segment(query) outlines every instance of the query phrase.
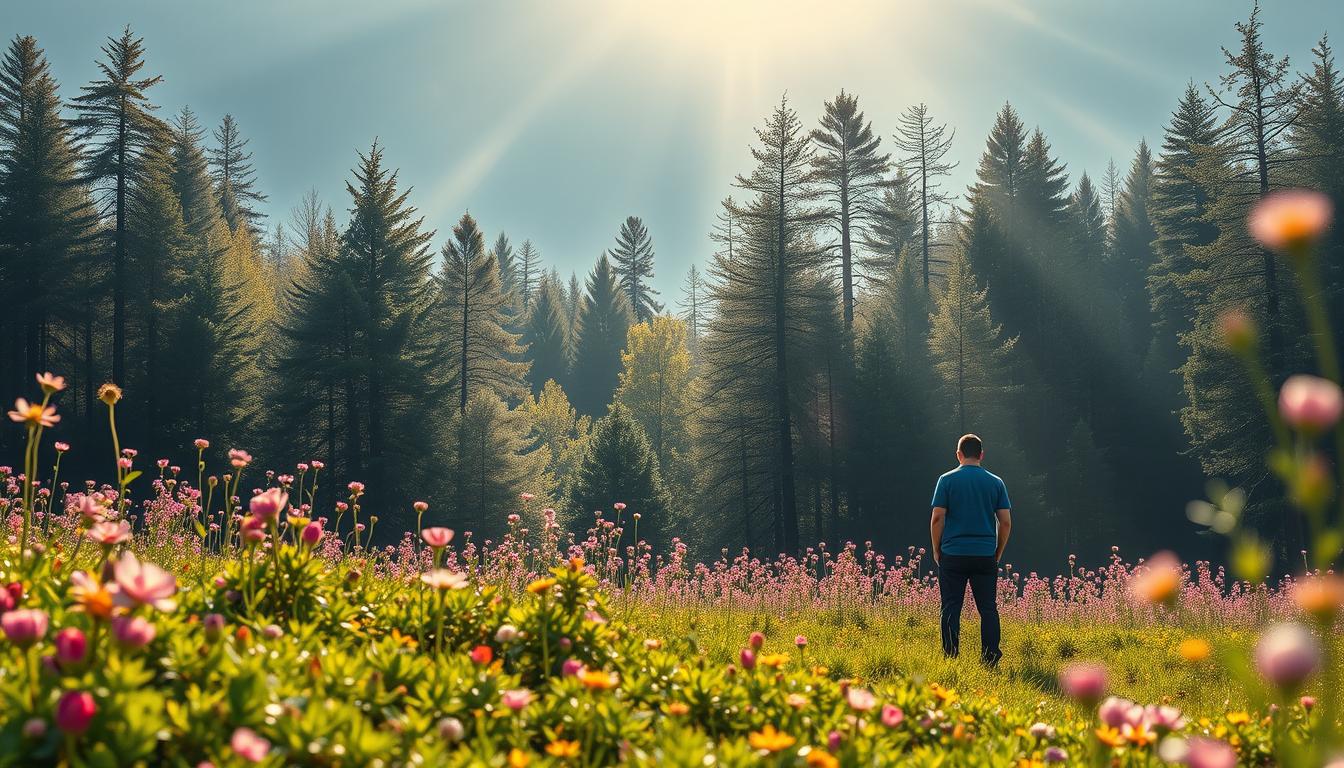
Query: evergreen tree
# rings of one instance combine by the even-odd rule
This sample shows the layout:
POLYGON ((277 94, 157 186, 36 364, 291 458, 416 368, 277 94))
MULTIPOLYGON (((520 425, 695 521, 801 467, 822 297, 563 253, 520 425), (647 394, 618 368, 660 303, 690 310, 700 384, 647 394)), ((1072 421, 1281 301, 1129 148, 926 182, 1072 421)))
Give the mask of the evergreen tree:
POLYGON ((1156 261, 1154 244, 1159 237, 1150 215, 1152 204, 1154 166, 1147 142, 1141 141, 1116 203, 1111 219, 1112 245, 1109 256, 1108 280, 1118 300, 1129 353, 1134 360, 1142 360, 1147 353, 1153 336, 1154 317, 1149 305, 1146 280, 1156 261))
POLYGON ((500 277, 501 290, 507 294, 512 295, 517 291, 517 277, 515 273, 513 248, 506 234, 501 232, 497 237, 492 247, 491 251, 497 263, 500 277))
POLYGON ((681 311, 678 316, 685 323, 687 335, 687 345, 693 361, 698 357, 700 341, 706 313, 707 284, 697 266, 693 264, 689 269, 683 285, 683 297, 679 304, 681 311))
POLYGON ((548 381, 567 381, 569 373, 570 345, 567 312, 560 288, 553 280, 543 279, 535 294, 522 338, 526 351, 526 358, 530 366, 527 376, 533 394, 541 394, 548 381))
POLYGON ((255 172, 251 162, 253 154, 245 149, 250 141, 242 137, 233 116, 227 113, 212 135, 217 145, 208 152, 223 216, 231 230, 237 230, 240 225, 245 225, 250 233, 255 235, 260 232, 260 224, 265 215, 256 210, 256 205, 265 202, 268 198, 256 190, 255 172))
POLYGON ((886 285, 895 277, 898 266, 908 246, 918 245, 917 238, 921 228, 917 203, 911 179, 903 170, 899 169, 883 191, 882 198, 875 208, 868 234, 864 244, 868 252, 860 261, 865 277, 878 286, 886 285))
POLYGON ((97 63, 103 77, 82 88, 72 105, 76 113, 74 123, 85 149, 84 180, 91 185, 104 212, 113 219, 111 285, 112 311, 111 380, 121 383, 126 381, 127 301, 132 285, 128 262, 130 232, 128 225, 129 210, 137 190, 145 188, 150 155, 164 145, 165 125, 151 114, 156 107, 150 103, 145 92, 162 81, 161 77, 136 77, 144 65, 143 39, 134 37, 128 26, 119 38, 110 38, 102 48, 106 60, 97 63))
POLYGON ((514 269, 514 278, 520 298, 523 315, 526 316, 530 311, 532 299, 541 273, 539 254, 529 239, 524 241, 517 256, 514 269))
MULTIPOLYGON (((473 532, 481 542, 497 537, 505 531, 504 518, 497 510, 516 508, 519 494, 534 493, 540 500, 539 508, 551 504, 548 491, 552 483, 545 470, 549 453, 534 446, 530 437, 531 425, 523 410, 511 410, 493 393, 482 388, 473 392, 464 411, 454 411, 447 429, 456 439, 448 443, 446 466, 441 469, 451 479, 444 507, 445 518, 455 527, 473 532)), ((537 525, 540 520, 527 520, 526 525, 537 525)))
POLYGON ((598 260, 587 281, 587 291, 574 333, 574 351, 570 391, 574 393, 574 406, 583 414, 597 416, 605 410, 617 385, 621 364, 621 352, 633 315, 625 293, 621 290, 608 257, 604 253, 598 260))
MULTIPOLYGON (((1335 211, 1344 211, 1344 79, 1336 67, 1332 50, 1325 35, 1313 50, 1314 59, 1312 71, 1304 77, 1300 109, 1291 140, 1301 158, 1295 168, 1299 184, 1324 192, 1333 200, 1335 211)), ((1336 225, 1329 233, 1322 249, 1322 264, 1329 294, 1327 302, 1334 310, 1335 328, 1340 328, 1344 321, 1340 314, 1344 309, 1344 228, 1336 225)))
POLYGON ((631 416, 640 423, 655 455, 666 486, 675 498, 681 498, 687 489, 689 478, 690 421, 693 373, 686 326, 681 320, 660 315, 649 322, 633 324, 629 329, 625 349, 621 354, 622 369, 615 399, 627 408, 631 416))
MULTIPOLYGON (((576 273, 572 271, 569 279, 567 288, 564 292, 565 307, 567 311, 567 323, 570 330, 570 344, 572 353, 574 332, 578 324, 580 311, 583 305, 583 294, 581 284, 576 273)), ((554 283, 559 286, 558 276, 554 283)))
POLYGON ((629 515, 639 514, 639 539, 647 541, 656 551, 666 551, 670 538, 679 530, 676 522, 669 518, 670 504, 663 487, 657 460, 639 423, 622 404, 613 404, 607 415, 597 421, 587 449, 572 476, 567 495, 567 507, 575 520, 588 520, 594 511, 610 509, 615 502, 625 502, 629 515))
POLYGON ((459 412, 465 412, 472 393, 478 390, 489 391, 502 400, 520 400, 525 390, 526 362, 520 362, 524 351, 517 345, 518 337, 505 329, 509 300, 500 283, 498 265, 494 253, 486 251, 482 233, 471 214, 464 214, 453 230, 453 237, 443 246, 443 268, 439 280, 440 301, 436 320, 443 343, 448 390, 459 412))
POLYGON ((529 419, 536 444, 543 449, 547 458, 546 470, 558 488, 563 488, 574 469, 585 454, 591 436, 592 422, 590 417, 577 415, 562 387, 553 379, 548 379, 536 397, 529 395, 525 398, 520 409, 529 419))
POLYGON ((918 206, 916 210, 923 283, 927 293, 929 289, 932 261, 930 236, 933 229, 930 218, 931 212, 937 207, 951 204, 952 197, 944 192, 938 179, 948 176, 957 164, 945 160, 955 137, 955 129, 949 133, 946 124, 935 124, 925 104, 921 103, 907 109, 900 118, 900 128, 895 138, 896 146, 905 154, 900 161, 900 166, 911 177, 918 206))
POLYGON ((630 216, 624 222, 617 237, 616 246, 610 252, 622 289, 625 293, 633 312, 636 322, 645 322, 662 311, 663 307, 654 297, 659 293, 648 284, 654 273, 654 252, 651 238, 645 225, 640 217, 630 216))
POLYGON ((828 221, 839 241, 842 311, 846 331, 853 331, 855 288, 853 246, 856 241, 861 241, 876 204, 883 176, 889 168, 889 155, 879 153, 881 139, 873 134, 870 123, 858 109, 857 98, 842 91, 833 100, 826 102, 820 129, 811 130, 810 137, 819 150, 811 158, 827 202, 828 221))

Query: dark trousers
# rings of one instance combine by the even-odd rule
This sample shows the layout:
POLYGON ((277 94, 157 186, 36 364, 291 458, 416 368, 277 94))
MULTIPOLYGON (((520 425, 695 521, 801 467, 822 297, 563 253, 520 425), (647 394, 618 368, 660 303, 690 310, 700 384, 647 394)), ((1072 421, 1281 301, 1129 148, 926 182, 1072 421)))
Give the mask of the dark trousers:
POLYGON ((963 556, 943 554, 939 566, 939 584, 941 600, 941 629, 943 649, 947 656, 954 657, 959 654, 960 622, 966 588, 969 583, 976 609, 981 619, 981 659, 991 665, 997 664, 1002 655, 1000 648, 1000 621, 997 606, 997 562, 993 556, 963 556))

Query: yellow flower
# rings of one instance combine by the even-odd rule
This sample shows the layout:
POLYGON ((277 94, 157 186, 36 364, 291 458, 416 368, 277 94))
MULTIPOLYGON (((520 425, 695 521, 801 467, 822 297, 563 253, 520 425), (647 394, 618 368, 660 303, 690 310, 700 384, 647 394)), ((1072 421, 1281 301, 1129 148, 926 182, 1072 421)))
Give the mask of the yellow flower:
POLYGON ((1123 746, 1125 742, 1125 738, 1118 729, 1106 726, 1100 726, 1095 731, 1097 738, 1101 743, 1113 748, 1123 746))
POLYGON ((776 669, 778 669, 786 664, 789 660, 788 654, 782 653, 772 653, 763 655, 757 660, 759 664, 776 669))
POLYGON ((617 675, 613 673, 608 673, 601 670, 588 670, 586 669, 579 674, 581 683, 587 688, 591 690, 609 690, 617 687, 619 683, 619 679, 617 675))
POLYGON ((394 628, 390 635, 391 639, 400 645, 411 648, 417 647, 417 641, 414 637, 402 634, 398 629, 394 628))
POLYGON ((530 762, 531 758, 527 753, 517 748, 512 748, 508 755, 508 765, 512 768, 525 768, 530 762))
POLYGON ((839 760, 825 750, 817 748, 810 748, 805 758, 806 765, 818 768, 838 768, 839 764, 839 760))
POLYGON ((547 754, 555 757, 568 758, 578 757, 580 750, 580 744, 576 741, 557 740, 548 744, 545 749, 547 754))
POLYGON ((752 748, 772 753, 779 752, 792 746, 796 741, 793 737, 787 734, 777 731, 773 725, 767 724, 758 732, 748 734, 748 740, 752 748))
POLYGON ((668 714, 678 716, 687 714, 690 710, 689 706, 683 702, 678 701, 674 701, 666 704, 666 710, 668 714))
POLYGON ((1202 638, 1190 637, 1182 640, 1178 646, 1178 653, 1185 660, 1192 663, 1196 663, 1204 661, 1211 655, 1212 649, 1209 643, 1202 638))
POLYGON ((107 382, 99 387, 97 394, 98 399, 108 406, 115 405, 122 397, 122 390, 115 384, 111 382, 107 382))
POLYGON ((1226 718, 1229 723, 1233 725, 1244 725, 1250 723, 1250 715, 1244 711, 1233 711, 1227 713, 1226 718))
POLYGON ((544 578, 531 582, 527 587, 527 591, 532 594, 540 594, 552 588, 558 581, 554 578, 544 578))
POLYGON ((71 576, 72 587, 71 592, 76 604, 76 609, 87 613, 92 617, 99 620, 106 620, 110 618, 114 607, 112 594, 88 572, 78 571, 71 576))

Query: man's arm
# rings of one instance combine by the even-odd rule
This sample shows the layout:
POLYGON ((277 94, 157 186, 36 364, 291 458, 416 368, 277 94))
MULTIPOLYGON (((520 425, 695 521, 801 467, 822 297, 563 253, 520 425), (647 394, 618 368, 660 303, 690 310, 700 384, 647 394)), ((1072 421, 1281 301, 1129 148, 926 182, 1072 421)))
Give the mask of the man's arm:
POLYGON ((941 558, 941 540, 945 524, 946 508, 942 507, 934 507, 932 511, 930 526, 933 556, 935 563, 939 563, 941 558))
POLYGON ((1010 509, 1004 508, 996 510, 996 514, 998 522, 997 544, 995 556, 996 563, 1001 559, 1010 535, 1011 527, 1011 518, 1010 509))

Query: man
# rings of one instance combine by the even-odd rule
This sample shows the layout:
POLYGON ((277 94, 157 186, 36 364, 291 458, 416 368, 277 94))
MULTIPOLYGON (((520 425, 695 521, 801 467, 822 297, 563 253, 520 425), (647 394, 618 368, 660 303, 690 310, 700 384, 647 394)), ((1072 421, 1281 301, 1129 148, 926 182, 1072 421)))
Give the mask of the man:
POLYGON ((966 587, 969 583, 976 608, 981 618, 981 660, 994 667, 1001 658, 1000 629, 996 591, 998 565, 1011 531, 1010 503, 1004 480, 982 468, 983 444, 979 436, 968 434, 959 438, 956 454, 959 466, 938 478, 932 501, 931 534, 934 560, 938 566, 941 603, 941 631, 944 654, 955 658, 959 652, 960 620, 966 587))

